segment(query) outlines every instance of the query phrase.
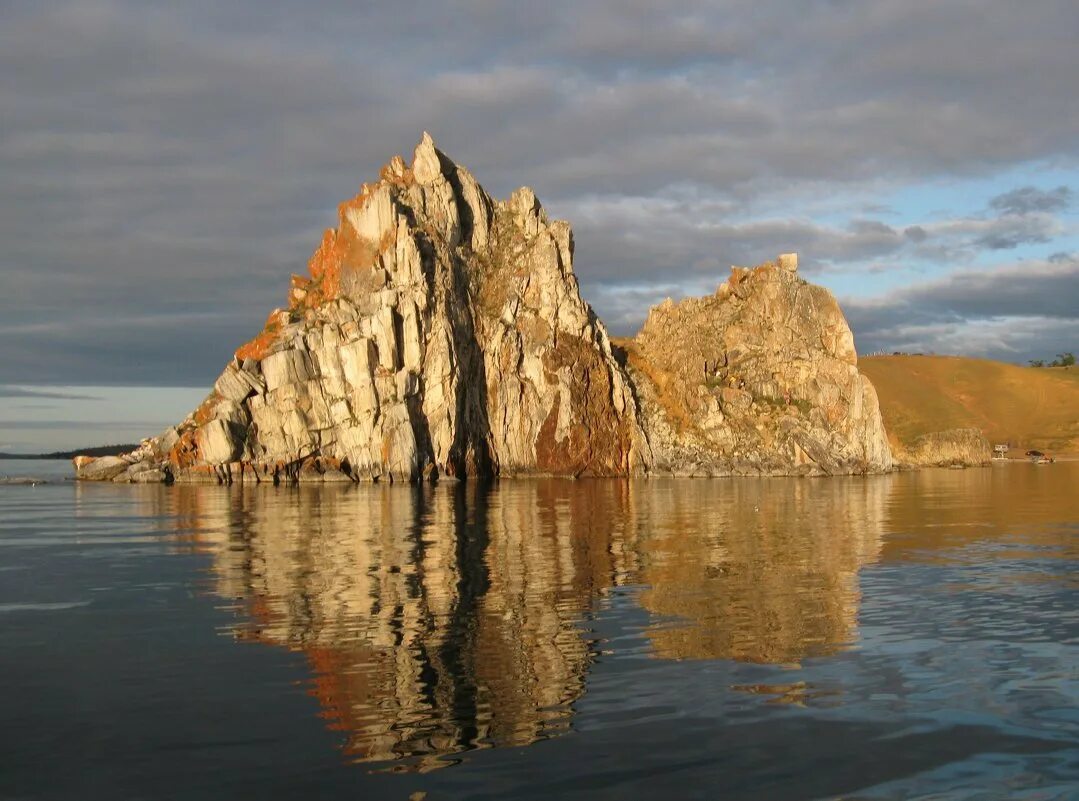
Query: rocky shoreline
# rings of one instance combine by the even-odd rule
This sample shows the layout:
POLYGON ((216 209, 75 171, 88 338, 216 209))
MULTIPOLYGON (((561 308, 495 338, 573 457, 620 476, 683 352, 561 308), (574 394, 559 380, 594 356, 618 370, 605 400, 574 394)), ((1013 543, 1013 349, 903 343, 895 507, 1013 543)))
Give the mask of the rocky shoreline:
POLYGON ((801 279, 793 253, 750 269, 736 268, 711 296, 656 305, 636 338, 614 341, 578 291, 570 225, 549 219, 530 188, 519 189, 506 200, 493 200, 465 169, 444 156, 425 133, 410 164, 396 156, 382 169, 380 179, 340 206, 338 228, 326 232, 303 276, 292 276, 286 309, 275 310, 258 336, 237 349, 204 402, 183 421, 124 455, 73 459, 79 479, 136 482, 420 481, 478 476, 821 475, 886 472, 895 465, 873 386, 858 370, 853 336, 832 294, 801 279))

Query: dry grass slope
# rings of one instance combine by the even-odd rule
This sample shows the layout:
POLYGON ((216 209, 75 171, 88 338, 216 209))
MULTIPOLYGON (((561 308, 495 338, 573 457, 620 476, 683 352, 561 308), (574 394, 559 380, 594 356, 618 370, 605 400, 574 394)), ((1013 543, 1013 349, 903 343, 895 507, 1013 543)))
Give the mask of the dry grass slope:
POLYGON ((890 436, 901 442, 909 442, 919 435, 947 429, 972 427, 981 429, 992 443, 1012 442, 1013 448, 1034 448, 1052 453, 1079 453, 1079 369, 1033 368, 980 359, 942 356, 876 356, 859 359, 859 369, 870 378, 877 389, 884 421, 890 436))

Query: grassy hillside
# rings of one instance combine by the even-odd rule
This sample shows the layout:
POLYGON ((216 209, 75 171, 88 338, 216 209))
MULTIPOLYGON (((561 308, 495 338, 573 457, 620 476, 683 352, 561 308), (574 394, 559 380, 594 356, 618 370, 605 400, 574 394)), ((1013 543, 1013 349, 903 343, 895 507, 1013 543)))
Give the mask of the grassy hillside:
POLYGON ((872 381, 878 392, 885 423, 891 436, 905 443, 921 434, 952 428, 971 427, 982 429, 992 443, 1012 442, 1013 447, 1035 448, 1053 453, 1079 452, 1079 368, 1033 368, 986 360, 943 356, 875 356, 859 359, 859 367, 872 381))

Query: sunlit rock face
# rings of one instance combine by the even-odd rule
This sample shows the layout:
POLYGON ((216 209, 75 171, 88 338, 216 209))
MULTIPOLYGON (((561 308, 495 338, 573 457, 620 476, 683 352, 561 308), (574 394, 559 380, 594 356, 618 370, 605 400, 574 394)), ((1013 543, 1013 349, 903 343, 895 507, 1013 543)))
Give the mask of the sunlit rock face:
POLYGON ((398 155, 383 168, 379 179, 339 207, 338 227, 325 233, 309 262, 307 276, 292 276, 287 308, 273 311, 259 334, 238 349, 204 402, 188 418, 115 463, 76 462, 79 478, 120 481, 410 481, 497 475, 596 475, 867 472, 887 469, 891 462, 874 391, 857 370, 850 330, 831 295, 798 279, 794 255, 753 271, 737 270, 713 297, 658 307, 626 354, 612 346, 606 330, 580 295, 573 269, 573 237, 568 223, 550 220, 531 189, 521 188, 504 201, 491 198, 467 170, 448 159, 425 133, 409 165, 398 155))
POLYGON ((654 306, 637 337, 624 343, 653 454, 655 472, 679 475, 778 474, 837 474, 887 471, 893 462, 874 387, 858 370, 853 335, 834 297, 824 288, 809 284, 797 274, 797 256, 785 253, 775 262, 748 269, 735 267, 713 295, 654 306))
POLYGON ((928 433, 917 437, 908 444, 899 447, 899 458, 908 464, 915 466, 969 466, 990 464, 992 459, 992 450, 989 441, 979 429, 965 428, 928 433))
MULTIPOLYGON (((630 387, 612 354, 607 332, 581 297, 573 270, 573 239, 568 223, 550 220, 530 189, 522 188, 505 201, 493 200, 465 169, 446 158, 425 134, 409 166, 398 156, 383 168, 380 179, 340 206, 338 228, 327 231, 310 261, 308 275, 293 277, 288 309, 272 312, 261 334, 239 348, 204 403, 187 420, 133 454, 132 463, 166 464, 175 480, 395 480, 501 474, 626 474, 645 470, 651 461, 630 387)), ((78 474, 92 477, 89 465, 78 474)))

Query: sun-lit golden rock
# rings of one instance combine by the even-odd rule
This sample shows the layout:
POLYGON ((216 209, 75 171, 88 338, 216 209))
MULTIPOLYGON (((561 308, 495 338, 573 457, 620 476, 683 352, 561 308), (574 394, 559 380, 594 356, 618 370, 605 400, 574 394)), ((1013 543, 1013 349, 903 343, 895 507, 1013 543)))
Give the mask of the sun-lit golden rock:
MULTIPOLYGON (((290 278, 287 308, 273 311, 261 332, 237 349, 205 401, 186 419, 125 457, 129 464, 113 480, 156 474, 173 481, 413 481, 472 476, 784 473, 836 473, 886 470, 891 464, 872 387, 856 370, 851 332, 831 295, 798 279, 795 253, 754 271, 737 269, 714 297, 660 306, 628 350, 629 368, 580 292, 573 265, 573 236, 568 222, 550 220, 531 188, 520 188, 504 201, 492 199, 466 170, 449 159, 425 132, 409 165, 398 155, 382 169, 379 179, 339 206, 337 228, 326 231, 308 263, 308 275, 290 278)), ((80 462, 75 471, 79 478, 104 477, 108 472, 80 462)))

